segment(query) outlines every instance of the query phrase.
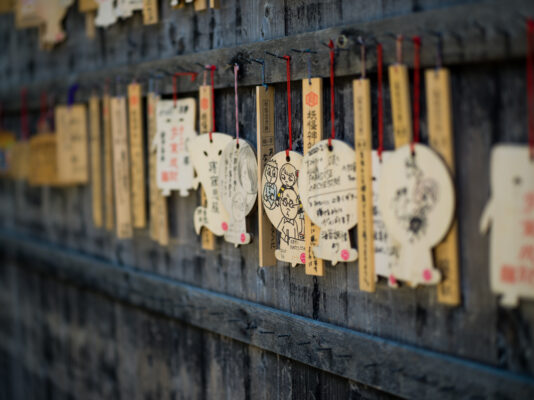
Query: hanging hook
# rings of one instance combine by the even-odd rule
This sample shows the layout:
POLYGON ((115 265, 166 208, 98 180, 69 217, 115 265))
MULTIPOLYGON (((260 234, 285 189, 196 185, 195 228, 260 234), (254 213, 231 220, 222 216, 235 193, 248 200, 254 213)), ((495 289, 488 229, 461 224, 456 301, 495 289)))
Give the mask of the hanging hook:
POLYGON ((397 64, 402 64, 403 39, 403 35, 402 34, 398 34, 396 37, 396 60, 397 64))
POLYGON ((307 54, 307 72, 308 82, 311 86, 311 58, 312 54, 317 54, 317 51, 312 50, 308 48, 308 49, 303 50, 295 49, 291 49, 291 51, 298 52, 298 53, 307 54))
POLYGON ((366 77, 366 49, 364 40, 362 36, 359 36, 358 39, 361 49, 361 79, 365 79, 366 77))
POLYGON ((251 58, 250 60, 257 63, 261 65, 261 69, 262 85, 265 89, 266 91, 268 90, 268 86, 265 81, 265 60, 263 59, 259 59, 251 58))

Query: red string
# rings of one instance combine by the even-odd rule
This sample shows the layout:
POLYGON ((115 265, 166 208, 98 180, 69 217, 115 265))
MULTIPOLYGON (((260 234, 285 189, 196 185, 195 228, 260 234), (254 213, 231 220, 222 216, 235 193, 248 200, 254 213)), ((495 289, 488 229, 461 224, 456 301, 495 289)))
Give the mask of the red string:
POLYGON ((287 104, 288 126, 289 139, 288 144, 288 149, 286 149, 286 157, 289 158, 289 151, 292 150, 292 130, 291 95, 291 87, 290 82, 291 78, 290 73, 290 69, 291 57, 287 55, 282 56, 286 61, 286 68, 287 90, 287 104))
POLYGON ((191 76, 191 81, 194 81, 196 77, 198 74, 195 72, 179 72, 174 74, 172 78, 173 90, 173 104, 176 109, 177 101, 177 77, 180 76, 191 76))
POLYGON ((330 112, 331 126, 331 136, 328 140, 328 145, 330 149, 331 147, 332 139, 335 139, 335 111, 334 107, 335 103, 334 80, 334 67, 335 55, 334 44, 332 40, 330 40, 328 46, 330 49, 330 97, 331 103, 330 108, 331 108, 330 112))
POLYGON ((529 142, 530 156, 531 160, 534 160, 534 19, 527 19, 527 94, 527 99, 528 111, 527 109, 528 119, 529 142))
POLYGON ((29 136, 28 112, 27 101, 27 90, 26 88, 22 88, 21 93, 21 136, 23 140, 27 140, 29 136))
POLYGON ((379 160, 382 161, 383 143, 383 117, 384 113, 383 106, 383 49, 380 43, 377 46, 377 62, 378 84, 378 147, 378 152, 379 160))
POLYGON ((216 69, 216 65, 211 65, 208 67, 210 70, 210 79, 212 99, 212 128, 210 132, 209 133, 209 137, 211 143, 213 141, 212 137, 213 133, 215 130, 215 106, 214 85, 214 73, 216 69))
POLYGON ((412 154, 414 151, 415 143, 419 143, 420 119, 420 54, 421 40, 419 36, 414 36, 412 40, 414 45, 414 59, 413 82, 413 135, 411 144, 411 148, 412 154))

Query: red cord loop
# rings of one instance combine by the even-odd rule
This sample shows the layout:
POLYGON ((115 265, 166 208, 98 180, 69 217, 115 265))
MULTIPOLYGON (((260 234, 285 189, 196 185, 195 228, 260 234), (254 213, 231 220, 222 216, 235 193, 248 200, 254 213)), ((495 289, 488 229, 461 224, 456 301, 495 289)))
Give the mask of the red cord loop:
POLYGON ((382 161, 383 143, 384 120, 383 97, 383 49, 380 43, 377 46, 377 64, 378 86, 378 92, 377 96, 378 106, 378 152, 379 160, 382 161))
POLYGON ((210 82, 212 98, 211 97, 212 107, 212 128, 210 132, 209 133, 209 139, 211 143, 213 140, 213 133, 215 130, 215 105, 214 84, 214 73, 216 69, 216 65, 211 65, 207 67, 210 71, 210 82))
POLYGON ((527 78, 527 103, 528 127, 530 158, 534 162, 534 19, 530 18, 527 21, 527 78))
POLYGON ((172 78, 173 90, 173 102, 174 108, 176 108, 177 102, 177 94, 178 96, 177 89, 177 77, 180 76, 191 76, 191 81, 195 80, 197 75, 199 75, 195 72, 178 72, 173 74, 172 78))
POLYGON ((288 131, 289 135, 288 144, 288 149, 286 149, 286 158, 290 159, 289 158, 289 153, 292 149, 292 130, 291 95, 291 83, 290 85, 291 77, 291 57, 287 55, 282 56, 286 61, 286 69, 287 91, 287 104, 288 126, 288 131))
POLYGON ((414 45, 414 58, 413 81, 413 135, 411 145, 411 150, 413 154, 414 152, 415 143, 419 143, 420 121, 420 56, 421 40, 419 36, 414 36, 412 40, 414 45))
POLYGON ((328 46, 330 49, 330 100, 331 101, 330 108, 331 130, 331 136, 328 140, 328 146, 330 150, 332 146, 332 140, 335 139, 335 102, 334 79, 335 55, 335 48, 334 43, 331 39, 328 44, 328 46))

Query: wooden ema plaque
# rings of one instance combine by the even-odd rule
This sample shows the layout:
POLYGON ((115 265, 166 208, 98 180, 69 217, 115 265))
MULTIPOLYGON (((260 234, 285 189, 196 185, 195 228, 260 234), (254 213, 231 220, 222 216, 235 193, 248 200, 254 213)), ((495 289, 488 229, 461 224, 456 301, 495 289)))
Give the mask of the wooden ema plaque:
POLYGON ((92 96, 89 100, 90 130, 91 164, 91 176, 92 198, 92 206, 93 224, 99 228, 103 226, 103 208, 102 185, 101 140, 100 102, 98 96, 92 96))
POLYGON ((130 146, 131 186, 133 217, 133 224, 134 228, 144 228, 146 225, 146 211, 145 204, 146 200, 145 185, 144 160, 143 131, 142 101, 141 88, 140 84, 133 83, 128 86, 128 99, 130 146))
MULTIPOLYGON (((261 182, 262 174, 267 163, 274 154, 275 147, 274 132, 274 87, 266 88, 262 86, 256 86, 256 105, 257 147, 258 157, 257 182, 261 182)), ((263 207, 262 195, 258 196, 258 228, 259 236, 258 240, 259 258, 259 265, 262 267, 276 265, 275 251, 277 246, 277 239, 276 230, 269 220, 263 207)))
POLYGON ((150 25, 155 24, 157 23, 159 19, 158 12, 158 4, 157 0, 143 0, 143 21, 144 25, 150 25))
POLYGON ((58 178, 60 182, 67 182, 71 184, 84 184, 88 183, 88 155, 87 140, 88 142, 86 107, 84 104, 75 104, 71 106, 65 105, 57 106, 55 110, 55 115, 57 139, 58 178))
POLYGON ((30 154, 29 161, 29 170, 28 183, 33 186, 43 186, 56 185, 60 183, 58 180, 56 148, 56 136, 52 133, 40 133, 33 136, 29 141, 30 154))
MULTIPOLYGON (((303 150, 304 156, 310 150, 312 146, 319 142, 323 136, 323 113, 322 78, 302 79, 303 128, 303 150)), ((314 254, 313 248, 318 245, 320 236, 320 228, 315 224, 311 220, 307 215, 304 216, 305 226, 305 241, 306 255, 305 272, 307 275, 324 276, 324 262, 314 254)))
MULTIPOLYGON (((452 174, 454 173, 454 156, 452 122, 452 107, 450 85, 450 75, 448 69, 442 68, 438 69, 427 69, 425 74, 428 129, 430 146, 442 157, 452 174)), ((461 299, 459 269, 458 236, 458 224, 455 218, 450 230, 443 241, 435 249, 434 254, 437 266, 443 274, 443 278, 438 287, 437 296, 440 303, 456 306, 460 304, 461 299)))
POLYGON ((389 76, 391 103, 391 108, 393 124, 395 147, 398 148, 410 143, 412 135, 412 116, 410 102, 408 71, 406 65, 400 64, 389 65, 389 76))
POLYGON ((104 148, 104 187, 105 221, 105 228, 110 231, 114 229, 114 204, 113 181, 113 155, 111 117, 111 98, 107 93, 103 98, 103 114, 104 148))
POLYGON ((51 46, 62 41, 67 37, 62 27, 62 21, 66 14, 68 8, 72 4, 72 0, 38 0, 37 13, 42 21, 40 33, 40 41, 45 46, 51 46))
POLYGON ((111 113, 113 148, 113 164, 114 186, 116 221, 116 234, 119 239, 131 238, 133 234, 131 210, 130 179, 129 171, 127 125, 126 97, 115 97, 111 99, 111 113))
MULTIPOLYGON (((199 134, 206 134, 210 132, 213 126, 213 116, 212 112, 213 102, 212 90, 210 85, 200 85, 199 90, 199 134)), ((202 229, 201 236, 201 245, 204 250, 214 250, 216 242, 214 234, 207 229, 202 229)), ((201 196, 201 206, 206 207, 207 203, 207 197, 204 188, 200 188, 201 196)))
POLYGON ((98 8, 97 13, 95 20, 95 25, 99 27, 107 27, 113 24, 117 21, 117 14, 114 7, 114 0, 96 0, 98 4, 98 8))
POLYGON ((506 307, 517 307, 520 298, 530 299, 534 298, 534 161, 530 159, 528 145, 497 145, 491 150, 490 175, 491 196, 483 212, 480 223, 480 232, 485 235, 491 226, 490 249, 490 284, 493 292, 501 295, 500 304, 506 307))
POLYGON ((27 180, 29 173, 29 151, 30 153, 29 143, 26 141, 17 141, 11 148, 9 153, 10 165, 10 174, 14 179, 21 180, 27 180))
POLYGON ((95 11, 98 9, 98 4, 96 0, 78 0, 78 10, 83 13, 85 13, 95 11))
POLYGON ((15 9, 15 23, 17 28, 21 29, 33 27, 39 27, 43 22, 41 18, 38 13, 39 0, 16 0, 15 9))
POLYGON ((372 148, 370 79, 355 79, 353 85, 354 128, 357 180, 358 184, 357 195, 358 203, 357 207, 358 215, 358 245, 359 255, 358 259, 359 281, 359 290, 370 292, 375 292, 375 264, 373 198, 373 179, 371 154, 372 148))

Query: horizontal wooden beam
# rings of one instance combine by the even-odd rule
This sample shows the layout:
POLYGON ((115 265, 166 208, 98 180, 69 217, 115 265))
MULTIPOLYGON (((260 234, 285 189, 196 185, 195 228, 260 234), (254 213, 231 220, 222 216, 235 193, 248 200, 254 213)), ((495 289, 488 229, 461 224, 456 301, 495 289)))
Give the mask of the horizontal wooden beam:
POLYGON ((183 321, 189 324, 280 355, 331 373, 407 398, 534 398, 534 378, 517 374, 490 366, 404 344, 314 320, 165 278, 155 274, 125 266, 121 266, 47 242, 6 230, 0 230, 0 252, 17 261, 17 266, 76 285, 80 288, 99 292, 111 298, 183 321))
MULTIPOLYGON (((114 65, 103 66, 95 70, 79 70, 67 77, 63 76, 38 75, 39 69, 31 82, 24 82, 4 80, 0 83, 0 97, 8 113, 17 111, 20 107, 20 90, 23 86, 27 88, 31 108, 38 109, 39 94, 45 90, 62 95, 58 98, 66 100, 68 85, 77 82, 82 86, 78 98, 85 100, 95 87, 102 89, 104 82, 109 79, 112 87, 120 86, 118 91, 124 91, 124 84, 116 86, 117 79, 123 82, 137 78, 145 83, 150 76, 162 75, 164 79, 160 90, 164 93, 172 93, 170 74, 179 71, 203 71, 199 64, 214 64, 218 66, 215 81, 216 88, 227 88, 233 86, 233 69, 228 67, 235 62, 240 63, 240 86, 261 84, 261 66, 248 60, 252 58, 264 58, 266 63, 266 82, 271 83, 283 82, 286 78, 285 61, 266 54, 266 50, 277 54, 290 54, 292 58, 292 79, 301 79, 307 76, 306 54, 294 53, 291 49, 313 49, 319 53, 312 55, 312 76, 327 77, 329 73, 328 48, 324 45, 332 38, 341 49, 336 59, 336 76, 359 75, 361 66, 358 37, 363 38, 368 47, 366 68, 372 72, 376 67, 375 43, 379 41, 383 44, 385 65, 395 62, 395 34, 402 34, 404 38, 404 60, 411 66, 413 55, 412 36, 419 35, 422 39, 423 45, 421 57, 421 66, 432 66, 436 64, 437 34, 442 34, 442 57, 444 65, 494 61, 515 57, 524 57, 526 53, 526 36, 525 21, 527 16, 534 16, 534 2, 526 0, 493 0, 461 5, 376 21, 326 29, 267 41, 251 43, 231 48, 224 48, 122 66, 114 65)), ((197 91, 199 83, 184 79, 178 84, 182 93, 197 91)))

